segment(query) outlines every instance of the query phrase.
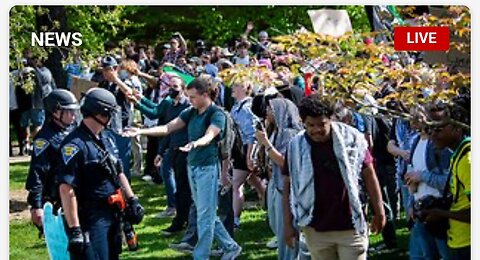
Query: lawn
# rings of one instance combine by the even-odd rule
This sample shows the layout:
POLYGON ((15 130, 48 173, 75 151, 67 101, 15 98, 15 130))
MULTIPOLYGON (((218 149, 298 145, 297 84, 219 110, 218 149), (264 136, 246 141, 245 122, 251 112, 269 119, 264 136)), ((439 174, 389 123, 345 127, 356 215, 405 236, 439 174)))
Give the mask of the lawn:
MULTIPOLYGON (((137 252, 129 252, 125 247, 121 259, 189 259, 188 255, 176 252, 168 248, 168 244, 179 240, 181 235, 168 238, 162 236, 158 230, 168 227, 169 219, 160 219, 154 218, 155 214, 165 209, 165 194, 162 186, 149 184, 139 179, 133 178, 133 187, 146 211, 146 215, 142 223, 135 228, 139 238, 140 248, 137 252)), ((266 221, 266 212, 259 207, 253 207, 246 210, 242 216, 242 228, 235 235, 235 240, 240 243, 244 250, 240 259, 276 259, 275 251, 267 249, 265 245, 273 235, 266 221)), ((14 260, 41 259, 49 259, 44 240, 38 239, 38 230, 27 220, 15 220, 10 222, 10 259, 14 260)), ((404 221, 400 221, 397 235, 401 252, 387 253, 372 255, 368 259, 407 259, 405 251, 408 246, 408 233, 404 221)), ((28 167, 26 163, 10 165, 10 191, 23 189, 28 167)), ((382 240, 380 235, 370 237, 371 244, 375 246, 382 240)))

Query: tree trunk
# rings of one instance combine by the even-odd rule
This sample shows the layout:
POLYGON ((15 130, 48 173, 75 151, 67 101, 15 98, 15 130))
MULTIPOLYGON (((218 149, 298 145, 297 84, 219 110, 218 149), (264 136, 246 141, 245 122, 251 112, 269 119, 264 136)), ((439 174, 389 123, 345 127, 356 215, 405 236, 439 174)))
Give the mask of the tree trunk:
MULTIPOLYGON (((55 32, 67 32, 67 15, 66 10, 64 6, 42 6, 40 7, 49 10, 42 15, 36 15, 36 23, 37 31, 40 32, 54 31, 55 32), (54 29, 53 24, 54 21, 58 21, 60 26, 54 29)), ((62 88, 67 88, 67 76, 65 72, 62 64, 62 60, 68 56, 68 48, 48 47, 53 49, 49 53, 48 58, 43 64, 51 71, 55 81, 57 87, 62 88)))

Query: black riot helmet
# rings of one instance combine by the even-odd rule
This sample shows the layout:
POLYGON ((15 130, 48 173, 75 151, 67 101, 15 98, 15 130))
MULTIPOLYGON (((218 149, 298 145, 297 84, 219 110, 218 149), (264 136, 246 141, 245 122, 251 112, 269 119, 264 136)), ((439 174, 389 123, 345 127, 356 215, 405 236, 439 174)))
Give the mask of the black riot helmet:
POLYGON ((50 115, 54 113, 58 110, 73 110, 80 109, 76 98, 73 93, 67 90, 63 89, 55 89, 43 99, 44 108, 46 112, 50 115))
POLYGON ((101 115, 106 116, 110 118, 112 117, 114 113, 118 111, 118 106, 114 95, 109 91, 105 89, 101 88, 92 88, 86 92, 82 100, 81 108, 80 109, 83 116, 85 118, 89 116, 101 115))

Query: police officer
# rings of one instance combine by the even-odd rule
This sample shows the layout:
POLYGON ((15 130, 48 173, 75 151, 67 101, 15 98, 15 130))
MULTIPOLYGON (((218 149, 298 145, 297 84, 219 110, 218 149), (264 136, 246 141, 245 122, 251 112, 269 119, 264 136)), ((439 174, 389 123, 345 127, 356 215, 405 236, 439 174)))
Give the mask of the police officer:
POLYGON ((85 93, 80 109, 84 118, 81 123, 62 143, 61 154, 63 162, 59 170, 60 195, 67 224, 67 233, 69 240, 69 250, 72 259, 118 259, 121 252, 122 237, 120 224, 122 216, 132 224, 137 224, 142 220, 144 211, 134 194, 123 171, 122 163, 118 159, 119 154, 114 139, 109 131, 105 129, 118 107, 114 95, 106 89, 94 88, 85 93))
POLYGON ((70 91, 62 89, 55 89, 49 95, 45 97, 43 101, 46 114, 46 123, 41 129, 33 141, 34 147, 30 163, 29 173, 26 182, 26 188, 29 192, 27 200, 31 208, 31 218, 33 223, 39 228, 42 226, 43 204, 49 201, 55 205, 59 203, 58 190, 55 180, 55 174, 60 162, 60 145, 63 140, 73 129, 72 125, 75 119, 75 111, 79 106, 76 98, 70 91))

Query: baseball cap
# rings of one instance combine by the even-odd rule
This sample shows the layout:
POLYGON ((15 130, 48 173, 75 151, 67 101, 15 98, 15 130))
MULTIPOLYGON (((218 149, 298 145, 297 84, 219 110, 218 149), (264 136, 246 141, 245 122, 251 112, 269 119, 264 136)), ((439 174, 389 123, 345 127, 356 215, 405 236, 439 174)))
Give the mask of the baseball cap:
POLYGON ((117 61, 114 57, 110 56, 107 56, 103 58, 101 62, 103 68, 113 67, 117 67, 118 66, 118 62, 117 61))
POLYGON ((268 37, 268 33, 266 31, 262 31, 259 33, 259 37, 268 37))

